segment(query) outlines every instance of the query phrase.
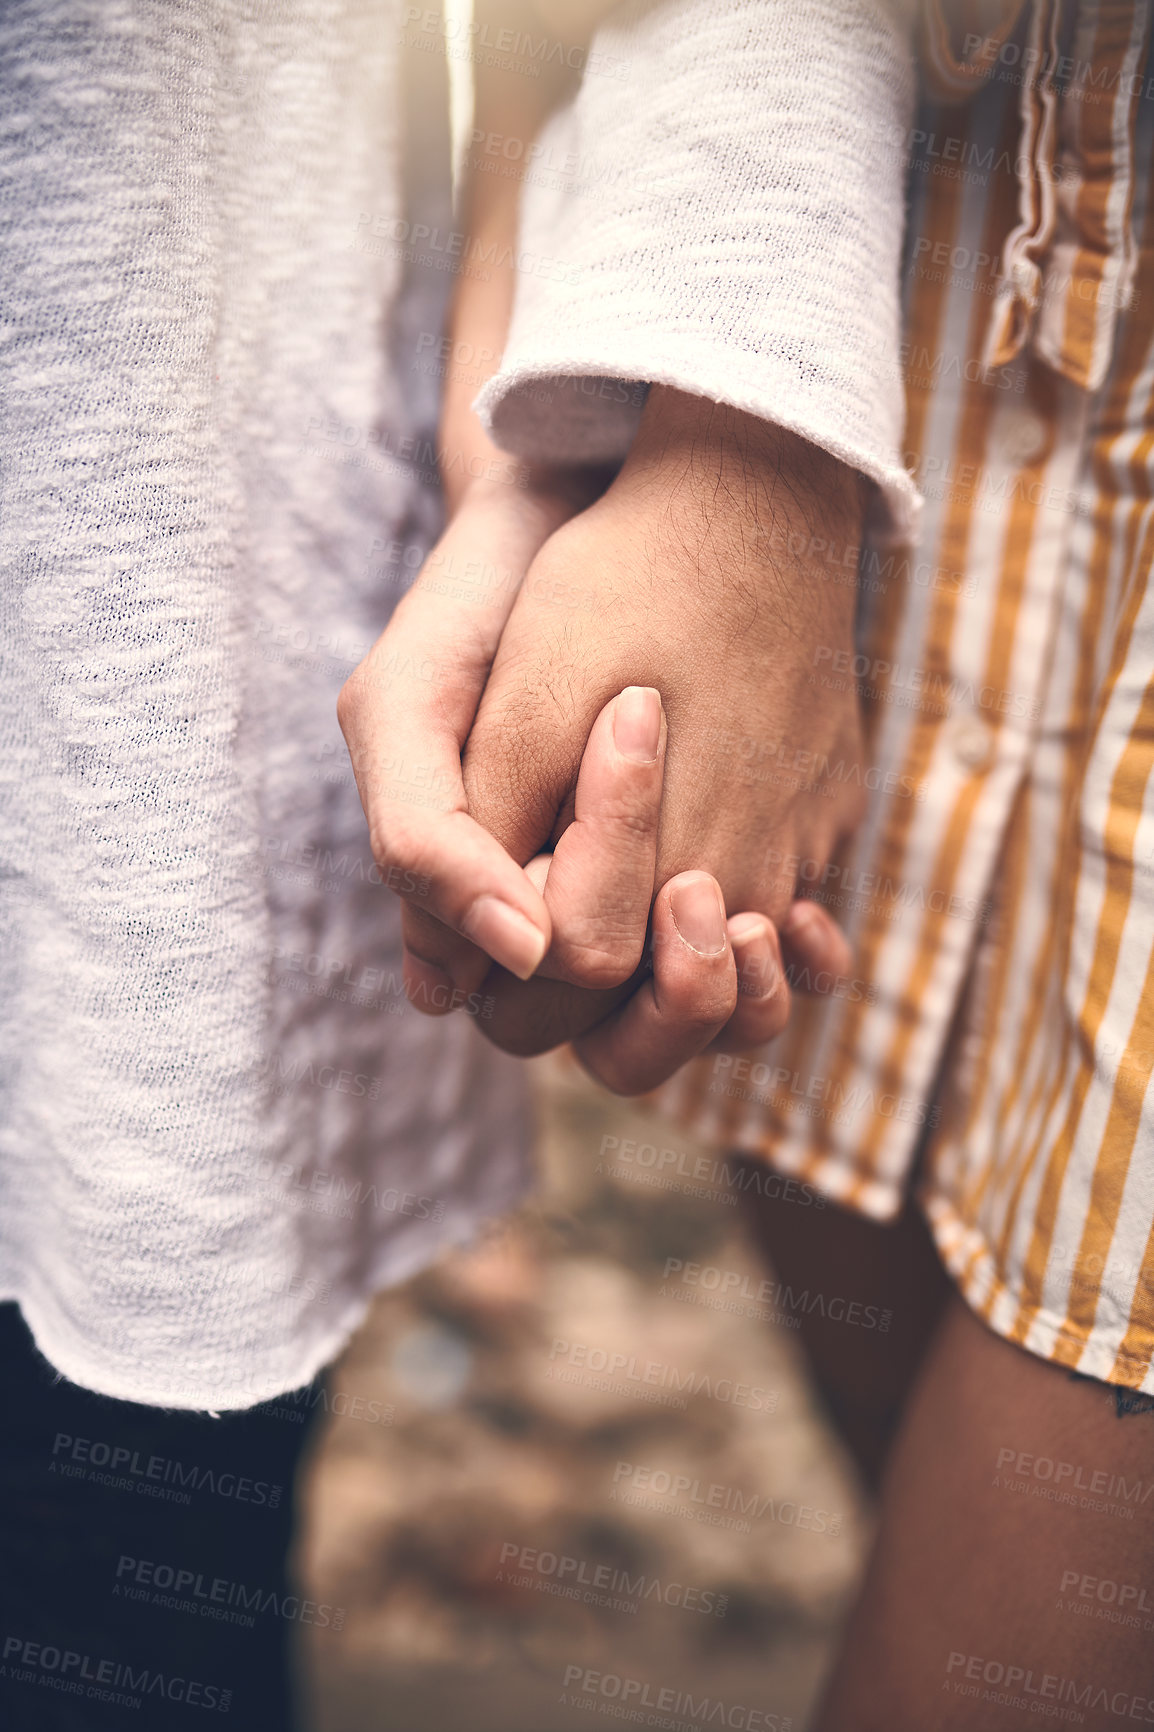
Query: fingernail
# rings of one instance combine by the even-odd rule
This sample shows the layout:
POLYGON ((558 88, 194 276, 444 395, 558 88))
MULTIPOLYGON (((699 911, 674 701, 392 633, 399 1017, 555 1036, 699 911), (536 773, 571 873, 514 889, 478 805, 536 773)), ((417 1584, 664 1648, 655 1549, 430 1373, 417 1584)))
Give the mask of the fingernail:
POLYGON ((621 756, 634 763, 651 764, 656 761, 659 752, 662 711, 660 695, 655 688, 628 687, 619 695, 614 705, 613 724, 614 743, 621 756))
POLYGON ((777 990, 781 980, 780 960, 774 941, 770 924, 766 917, 754 914, 742 914, 729 921, 728 929, 737 967, 739 992, 756 1000, 771 997, 777 990))
POLYGON ((671 892, 670 902, 674 921, 680 936, 693 950, 706 955, 715 955, 725 949, 727 940, 725 911, 717 885, 711 878, 701 877, 676 885, 671 892))
POLYGON ((521 912, 492 896, 484 894, 473 904, 463 924, 464 935, 486 952, 495 961, 521 979, 526 980, 535 972, 543 957, 547 946, 544 934, 521 912))

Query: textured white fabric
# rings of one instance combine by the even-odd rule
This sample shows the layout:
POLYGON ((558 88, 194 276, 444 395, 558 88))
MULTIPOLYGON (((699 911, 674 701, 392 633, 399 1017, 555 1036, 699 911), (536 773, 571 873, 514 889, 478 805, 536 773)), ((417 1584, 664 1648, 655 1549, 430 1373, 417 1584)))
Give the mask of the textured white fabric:
MULTIPOLYGON (((382 335, 403 291, 400 249, 365 236, 403 236, 397 68, 401 8, 369 0, 10 0, 0 17, 0 435, 3 554, 0 618, 0 1296, 18 1298, 43 1353, 70 1378, 112 1396, 178 1407, 242 1407, 304 1382, 341 1347, 376 1288, 405 1276, 517 1196, 526 1178, 526 1126, 517 1068, 483 1045, 469 1019, 423 1020, 401 1002, 396 907, 375 876, 333 706, 340 683, 383 624, 400 590, 389 543, 413 547, 435 524, 430 451, 416 448, 409 362, 390 361, 382 335)), ((423 317, 436 330, 441 309, 434 289, 423 317)))
POLYGON ((852 465, 879 485, 893 531, 910 531, 919 501, 901 458, 903 403, 899 349, 898 270, 903 230, 904 160, 915 92, 910 8, 896 0, 637 0, 616 10, 594 39, 591 66, 574 101, 552 119, 537 142, 528 177, 520 239, 524 252, 556 261, 552 272, 521 275, 503 367, 477 400, 497 440, 509 450, 547 460, 598 460, 623 456, 635 429, 644 395, 621 382, 662 383, 726 403, 792 429, 852 465))

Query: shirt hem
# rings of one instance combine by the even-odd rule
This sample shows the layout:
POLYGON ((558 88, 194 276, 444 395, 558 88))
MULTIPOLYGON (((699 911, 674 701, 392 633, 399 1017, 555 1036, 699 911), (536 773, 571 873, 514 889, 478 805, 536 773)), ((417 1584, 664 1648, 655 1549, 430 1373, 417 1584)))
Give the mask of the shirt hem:
MULTIPOLYGON (((277 1350, 286 1366, 259 1383, 252 1377, 217 1378, 209 1374, 173 1381, 152 1371, 134 1372, 77 1339, 35 1296, 18 1291, 15 1284, 0 1285, 0 1301, 17 1304, 39 1352, 59 1375, 81 1388, 115 1400, 174 1411, 220 1413, 248 1410, 304 1387, 337 1358, 364 1321, 377 1294, 402 1284, 447 1252, 472 1242, 489 1220, 515 1206, 529 1190, 531 1179, 524 1175, 506 1194, 486 1201, 484 1212, 406 1255, 391 1256, 387 1246, 361 1292, 349 1298, 334 1324, 293 1351, 283 1343, 277 1350)), ((164 1348, 164 1357, 171 1368, 174 1349, 164 1348)))
POLYGON ((941 1260, 963 1299, 976 1316, 1000 1337, 1038 1357, 1113 1386, 1154 1396, 1154 1335, 1147 1331, 1137 1332, 1142 1345, 1138 1353, 1123 1353, 1116 1332, 1097 1325, 1085 1336, 1070 1329, 1065 1317, 1041 1307, 1035 1312, 1024 1337, 1014 1327, 1025 1300, 1020 1285, 995 1269, 993 1253, 981 1230, 965 1222, 949 1199, 931 1192, 919 1199, 941 1260))

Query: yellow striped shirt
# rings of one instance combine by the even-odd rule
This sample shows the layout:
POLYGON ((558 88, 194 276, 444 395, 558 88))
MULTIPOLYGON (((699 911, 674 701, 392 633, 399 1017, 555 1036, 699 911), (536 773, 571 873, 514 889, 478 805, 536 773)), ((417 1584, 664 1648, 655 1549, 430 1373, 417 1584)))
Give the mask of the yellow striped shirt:
MULTIPOLYGON (((1151 7, 1142 0, 1040 0, 1009 8, 992 36, 961 8, 928 10, 922 33, 923 96, 911 138, 903 352, 907 459, 926 501, 917 548, 863 548, 858 654, 851 664, 816 659, 815 683, 857 682, 869 733, 870 809, 856 840, 815 883, 798 862, 798 892, 822 899, 852 939, 857 973, 828 997, 797 999, 789 1031, 757 1054, 705 1056, 659 1092, 658 1103, 702 1136, 761 1153, 846 1204, 884 1220, 896 1213, 913 1172, 943 1259, 971 1304, 999 1332, 1038 1353, 1101 1378, 1154 1392, 1154 1112, 1148 1094, 1154 1055, 1154 602, 1154 197, 1154 69, 1150 57, 1151 7)), ((753 751, 748 772, 826 785, 850 770, 768 742, 753 751)), ((858 552, 830 546, 824 557, 852 572, 858 552)))

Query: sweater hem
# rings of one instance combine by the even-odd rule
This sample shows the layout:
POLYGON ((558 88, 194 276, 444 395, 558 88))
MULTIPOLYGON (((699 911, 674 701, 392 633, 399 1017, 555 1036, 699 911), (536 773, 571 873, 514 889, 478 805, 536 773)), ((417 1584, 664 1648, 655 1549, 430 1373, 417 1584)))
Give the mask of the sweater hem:
MULTIPOLYGON (((283 1344, 275 1351, 286 1366, 259 1382, 252 1376, 191 1375, 175 1382, 154 1370, 129 1371, 122 1358, 112 1358, 68 1329, 36 1296, 20 1292, 14 1282, 0 1286, 0 1301, 17 1304, 38 1351, 58 1374, 79 1387, 114 1400, 175 1411, 219 1413, 241 1411, 260 1406, 308 1385, 322 1370, 336 1359, 364 1321, 376 1295, 407 1281, 447 1252, 475 1241, 487 1221, 515 1206, 529 1190, 531 1178, 525 1175, 505 1194, 486 1201, 484 1210, 437 1239, 409 1249, 386 1246, 361 1292, 349 1298, 333 1325, 291 1350, 283 1344)), ((171 1371, 174 1350, 164 1349, 164 1358, 171 1371)))

